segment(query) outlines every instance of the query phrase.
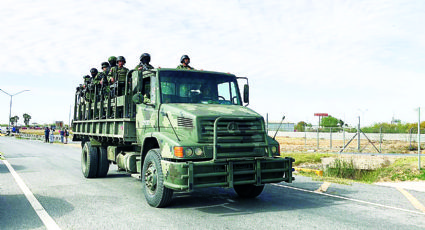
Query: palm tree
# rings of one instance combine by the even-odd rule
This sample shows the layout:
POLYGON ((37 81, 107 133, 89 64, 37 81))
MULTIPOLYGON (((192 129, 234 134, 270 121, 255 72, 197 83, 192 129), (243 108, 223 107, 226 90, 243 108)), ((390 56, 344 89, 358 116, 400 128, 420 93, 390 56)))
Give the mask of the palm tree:
POLYGON ((18 122, 19 118, 18 116, 15 116, 10 118, 10 123, 11 121, 12 126, 16 125, 14 124, 18 122))
POLYGON ((29 124, 29 120, 30 122, 31 116, 29 114, 25 113, 23 115, 25 125, 28 126, 29 124))

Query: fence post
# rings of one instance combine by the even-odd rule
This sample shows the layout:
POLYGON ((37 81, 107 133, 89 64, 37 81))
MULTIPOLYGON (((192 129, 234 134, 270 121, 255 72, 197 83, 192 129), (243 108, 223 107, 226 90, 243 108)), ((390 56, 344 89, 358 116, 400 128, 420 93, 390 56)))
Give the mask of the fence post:
POLYGON ((360 140, 361 142, 360 133, 360 115, 358 118, 359 121, 357 129, 357 134, 358 140, 357 142, 358 152, 360 152, 360 148, 361 150, 360 145, 360 140))
POLYGON ((306 138, 307 140, 306 133, 306 126, 304 123, 304 132, 305 136, 304 134, 305 144, 305 149, 306 147, 306 138))
POLYGON ((319 149, 319 127, 318 125, 317 132, 317 149, 319 149))
POLYGON ((330 129, 330 150, 332 150, 332 126, 330 129))
POLYGON ((382 133, 382 125, 380 128, 380 153, 382 153, 382 142, 383 138, 382 133))

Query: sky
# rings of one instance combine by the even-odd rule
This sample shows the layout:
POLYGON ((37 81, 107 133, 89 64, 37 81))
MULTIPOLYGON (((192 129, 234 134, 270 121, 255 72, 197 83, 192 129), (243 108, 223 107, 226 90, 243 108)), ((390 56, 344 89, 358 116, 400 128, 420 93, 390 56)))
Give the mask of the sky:
MULTIPOLYGON (((13 96, 12 116, 17 115, 23 123, 22 114, 27 113, 32 116, 31 122, 48 123, 59 121, 69 122, 70 111, 73 107, 75 89, 92 67, 100 69, 100 64, 110 56, 123 56, 127 59, 126 67, 131 68, 138 64, 140 55, 145 52, 151 55, 151 64, 157 67, 176 67, 184 53, 190 56, 192 66, 198 69, 227 72, 249 78, 250 90, 250 107, 271 121, 280 121, 282 116, 286 116, 285 121, 296 123, 300 121, 317 124, 318 120, 313 113, 325 113, 343 120, 351 126, 357 125, 359 115, 363 126, 399 118, 403 123, 414 123, 425 116, 418 116, 417 108, 422 108, 425 115, 424 87, 425 83, 425 13, 425 1, 396 0, 340 1, 245 0, 185 1, 164 0, 160 1, 28 0, 13 1, 3 0, 0 10, 0 89, 12 94, 25 90, 30 90, 13 96)), ((10 97, 0 91, 0 124, 7 124, 9 116, 10 97)))

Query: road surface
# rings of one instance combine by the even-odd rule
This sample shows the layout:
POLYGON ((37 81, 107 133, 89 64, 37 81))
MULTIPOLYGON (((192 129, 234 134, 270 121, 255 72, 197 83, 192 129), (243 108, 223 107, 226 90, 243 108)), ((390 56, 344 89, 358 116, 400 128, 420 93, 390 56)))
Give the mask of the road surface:
MULTIPOLYGON (((98 179, 87 179, 83 177, 80 167, 80 148, 75 145, 49 144, 38 141, 23 140, 2 136, 0 140, 0 153, 6 160, 0 160, 0 229, 186 229, 345 229, 425 229, 425 213, 396 188, 364 184, 342 185, 313 181, 309 178, 300 176, 291 184, 284 183, 267 185, 263 193, 256 199, 246 200, 238 198, 232 189, 208 188, 189 193, 175 193, 171 206, 160 209, 149 207, 143 195, 140 181, 117 170, 116 166, 112 165, 106 178, 98 179), (321 192, 314 192, 320 188, 321 192)), ((406 190, 420 204, 425 204, 425 192, 406 190)))

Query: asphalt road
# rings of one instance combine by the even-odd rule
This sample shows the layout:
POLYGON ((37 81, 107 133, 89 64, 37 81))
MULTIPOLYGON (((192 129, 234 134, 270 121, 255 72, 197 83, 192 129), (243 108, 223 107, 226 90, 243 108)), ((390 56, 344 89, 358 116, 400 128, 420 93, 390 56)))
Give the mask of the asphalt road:
MULTIPOLYGON (((46 144, 39 141, 20 140, 9 137, 0 137, 0 152, 7 160, 0 162, 0 229, 47 229, 46 225, 37 214, 44 210, 46 215, 51 217, 53 222, 61 229, 266 229, 425 229, 425 213, 415 208, 404 195, 394 188, 361 184, 345 185, 331 184, 324 194, 312 192, 322 186, 322 182, 312 181, 306 177, 296 176, 296 181, 290 185, 286 183, 267 185, 264 192, 257 198, 249 200, 239 199, 232 189, 210 188, 188 193, 175 193, 173 201, 170 207, 159 209, 150 207, 145 201, 141 188, 141 181, 116 170, 115 166, 111 167, 107 178, 99 179, 85 179, 82 175, 80 167, 80 149, 74 145, 46 144), (11 165, 40 205, 34 209, 8 168, 7 162, 11 165)), ((409 191, 421 204, 425 203, 425 192, 409 191)))

